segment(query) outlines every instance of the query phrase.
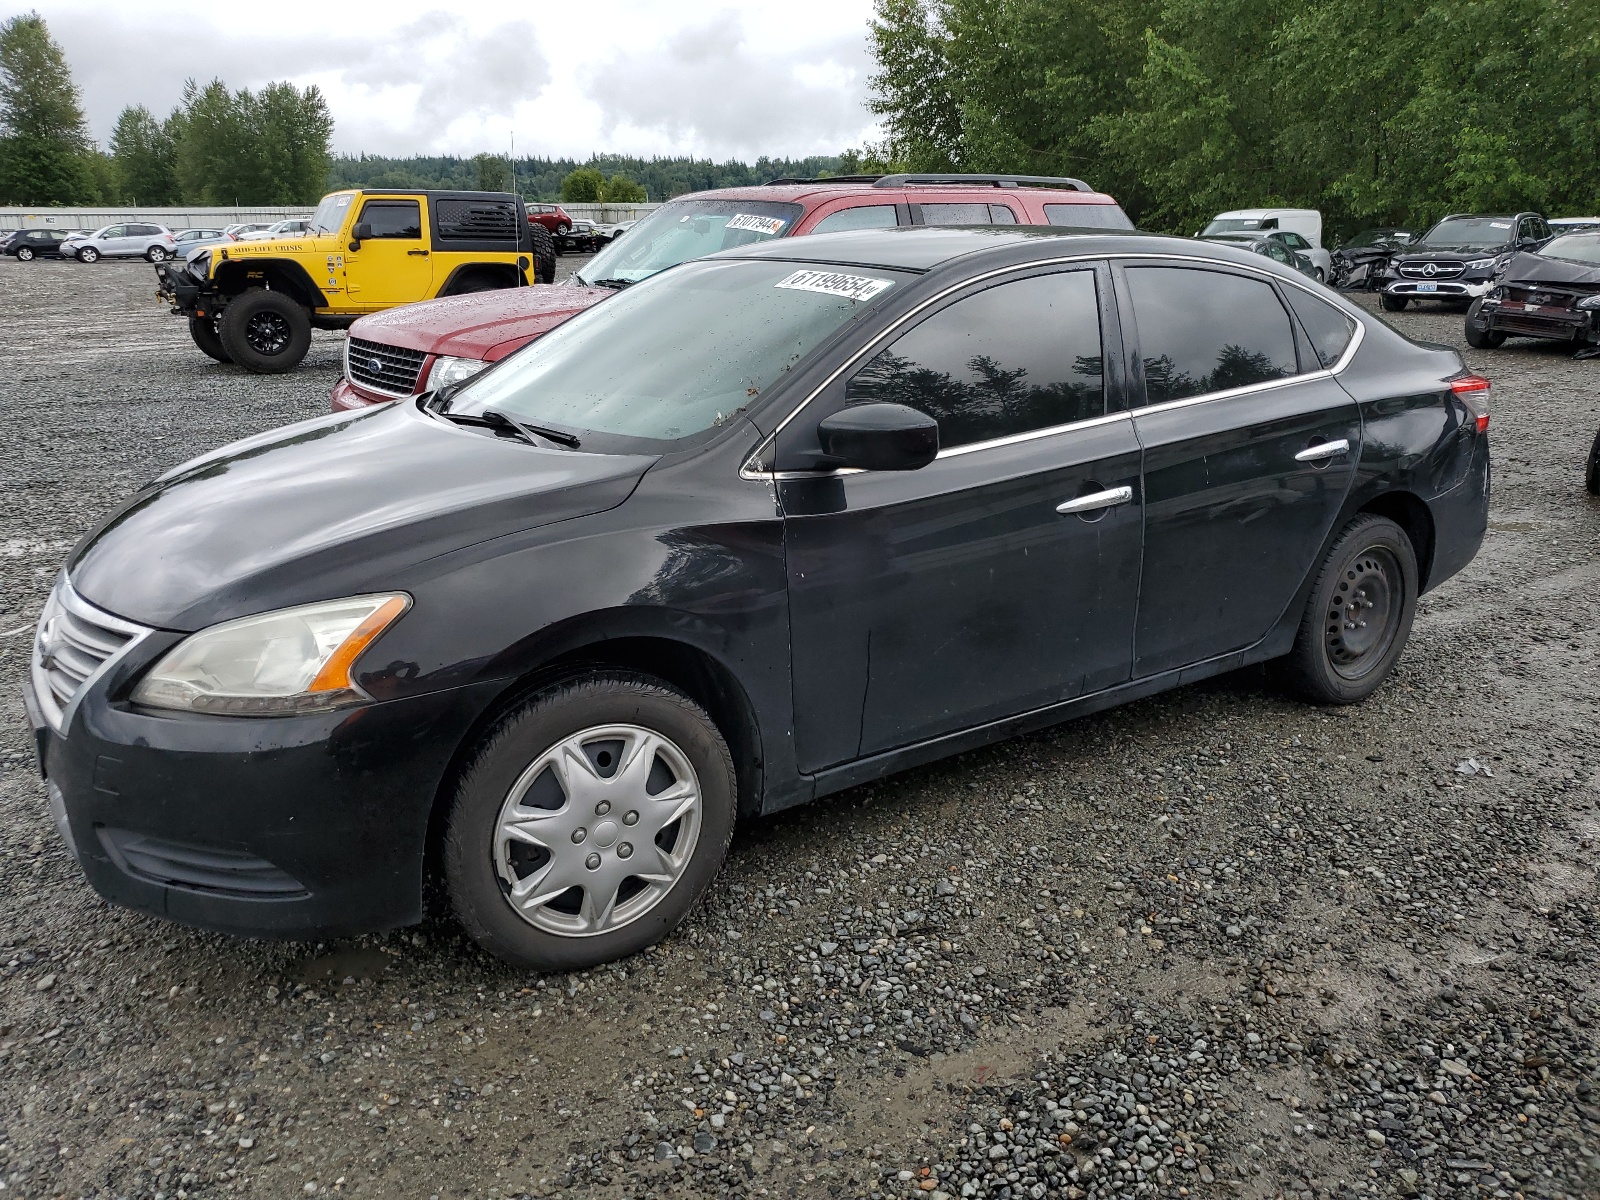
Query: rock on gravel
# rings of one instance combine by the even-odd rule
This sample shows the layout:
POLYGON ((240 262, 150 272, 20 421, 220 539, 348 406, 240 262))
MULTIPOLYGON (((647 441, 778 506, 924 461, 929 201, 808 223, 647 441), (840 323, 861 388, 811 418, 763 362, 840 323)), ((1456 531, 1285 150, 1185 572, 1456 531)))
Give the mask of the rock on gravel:
MULTIPOLYGON (((1494 380, 1495 500, 1480 559, 1425 600, 1397 677, 1363 707, 1319 711, 1282 699, 1247 671, 909 773, 740 830, 726 872, 701 912, 657 950, 598 971, 539 979, 489 961, 445 922, 330 945, 248 942, 185 929, 103 905, 83 882, 51 831, 18 697, 33 619, 67 548, 120 497, 158 472, 217 443, 325 410, 340 339, 320 333, 301 371, 263 379, 209 363, 153 300, 148 266, 0 262, 0 318, 8 332, 0 551, 0 666, 9 714, 0 736, 0 1183, 21 1196, 856 1197, 1592 1197, 1600 1194, 1597 680, 1600 507, 1581 495, 1581 458, 1600 416, 1599 366, 1532 345, 1467 356, 1494 380)), ((1460 315, 1406 312, 1391 319, 1412 336, 1459 343, 1460 315)))

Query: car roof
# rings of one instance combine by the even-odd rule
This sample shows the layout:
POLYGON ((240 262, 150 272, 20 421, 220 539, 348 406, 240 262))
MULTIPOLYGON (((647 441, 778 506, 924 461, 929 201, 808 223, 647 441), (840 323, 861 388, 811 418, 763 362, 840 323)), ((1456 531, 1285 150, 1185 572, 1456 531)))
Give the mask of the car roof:
POLYGON ((884 204, 893 203, 893 197, 884 193, 886 188, 926 194, 931 198, 959 195, 965 198, 1001 198, 1021 192, 1042 193, 1051 203, 1116 204, 1114 197, 1101 192, 1024 184, 1012 186, 989 182, 990 177, 940 183, 923 181, 920 176, 885 176, 875 182, 854 178, 835 180, 780 180, 768 184, 710 189, 674 197, 669 203, 690 200, 744 199, 759 201, 797 203, 808 206, 843 197, 871 197, 884 204))
POLYGON ((759 259, 921 271, 928 271, 962 257, 1037 242, 1042 257, 1065 242, 1072 242, 1071 251, 1088 255, 1117 253, 1135 249, 1145 252, 1163 252, 1150 243, 1166 244, 1174 254, 1190 253, 1197 244, 1194 240, 1128 231, 1073 230, 1067 226, 915 226, 838 232, 772 240, 720 252, 709 259, 759 259))
POLYGON ((1211 219, 1260 219, 1268 216, 1289 215, 1315 215, 1319 210, 1299 208, 1254 208, 1248 209, 1234 210, 1217 214, 1211 219))

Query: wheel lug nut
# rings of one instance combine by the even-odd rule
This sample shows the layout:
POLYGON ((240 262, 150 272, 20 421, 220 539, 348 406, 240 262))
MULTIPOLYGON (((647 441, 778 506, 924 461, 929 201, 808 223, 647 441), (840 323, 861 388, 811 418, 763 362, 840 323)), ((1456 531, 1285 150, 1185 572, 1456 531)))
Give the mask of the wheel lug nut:
POLYGON ((624 815, 623 820, 624 824, 628 826, 633 826, 639 821, 639 812, 631 810, 624 815))
POLYGON ((587 857, 585 865, 590 870, 597 870, 601 864, 601 856, 597 853, 592 853, 587 857))
POLYGON ((580 827, 572 832, 571 839, 574 844, 580 844, 585 840, 587 833, 585 828, 580 827))
POLYGON ((613 805, 607 800, 601 800, 596 806, 595 810, 597 815, 604 815, 608 813, 613 805))
POLYGON ((620 858, 625 859, 631 857, 633 850, 631 843, 623 842, 617 846, 617 853, 620 858))

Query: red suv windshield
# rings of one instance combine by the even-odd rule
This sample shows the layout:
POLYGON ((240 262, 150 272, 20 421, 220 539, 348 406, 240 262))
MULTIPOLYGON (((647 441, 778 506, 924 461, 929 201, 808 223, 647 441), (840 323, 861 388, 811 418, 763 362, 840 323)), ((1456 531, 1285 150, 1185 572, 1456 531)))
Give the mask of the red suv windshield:
POLYGON ((804 211, 801 204, 744 199, 675 200, 638 222, 625 237, 599 253, 575 279, 583 284, 636 282, 667 268, 726 249, 769 240, 790 233, 804 211))

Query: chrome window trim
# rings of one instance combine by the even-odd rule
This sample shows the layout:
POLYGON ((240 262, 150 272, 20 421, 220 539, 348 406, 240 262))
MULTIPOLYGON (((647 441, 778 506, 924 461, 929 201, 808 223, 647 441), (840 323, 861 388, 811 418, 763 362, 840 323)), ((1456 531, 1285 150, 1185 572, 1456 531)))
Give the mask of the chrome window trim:
MULTIPOLYGON (((879 334, 820 383, 747 455, 738 472, 740 478, 757 482, 784 479, 818 479, 860 473, 860 469, 790 472, 762 470, 752 464, 797 415, 840 377, 930 307, 964 288, 1006 275, 1046 267, 1082 263, 1114 265, 1126 261, 1155 261, 1193 263, 1212 269, 1220 268, 1295 287, 1326 304, 1330 299, 1298 278, 1288 278, 1246 263, 1223 262, 1213 258, 1175 253, 1113 253, 1080 254, 1008 266, 960 281, 932 295, 879 334)), ((938 457, 975 451, 1097 424, 1216 400, 1229 399, 1308 380, 1334 377, 1347 368, 1363 341, 1366 327, 1363 313, 1353 313, 1334 296, 1334 306, 1354 321, 1355 331, 1337 363, 1329 367, 1264 382, 1136 408, 1091 419, 940 451, 938 457)))
POLYGON ((943 459, 994 448, 1002 447, 1083 429, 1131 419, 1133 414, 1125 410, 1100 416, 987 440, 941 449, 935 459, 943 459))

